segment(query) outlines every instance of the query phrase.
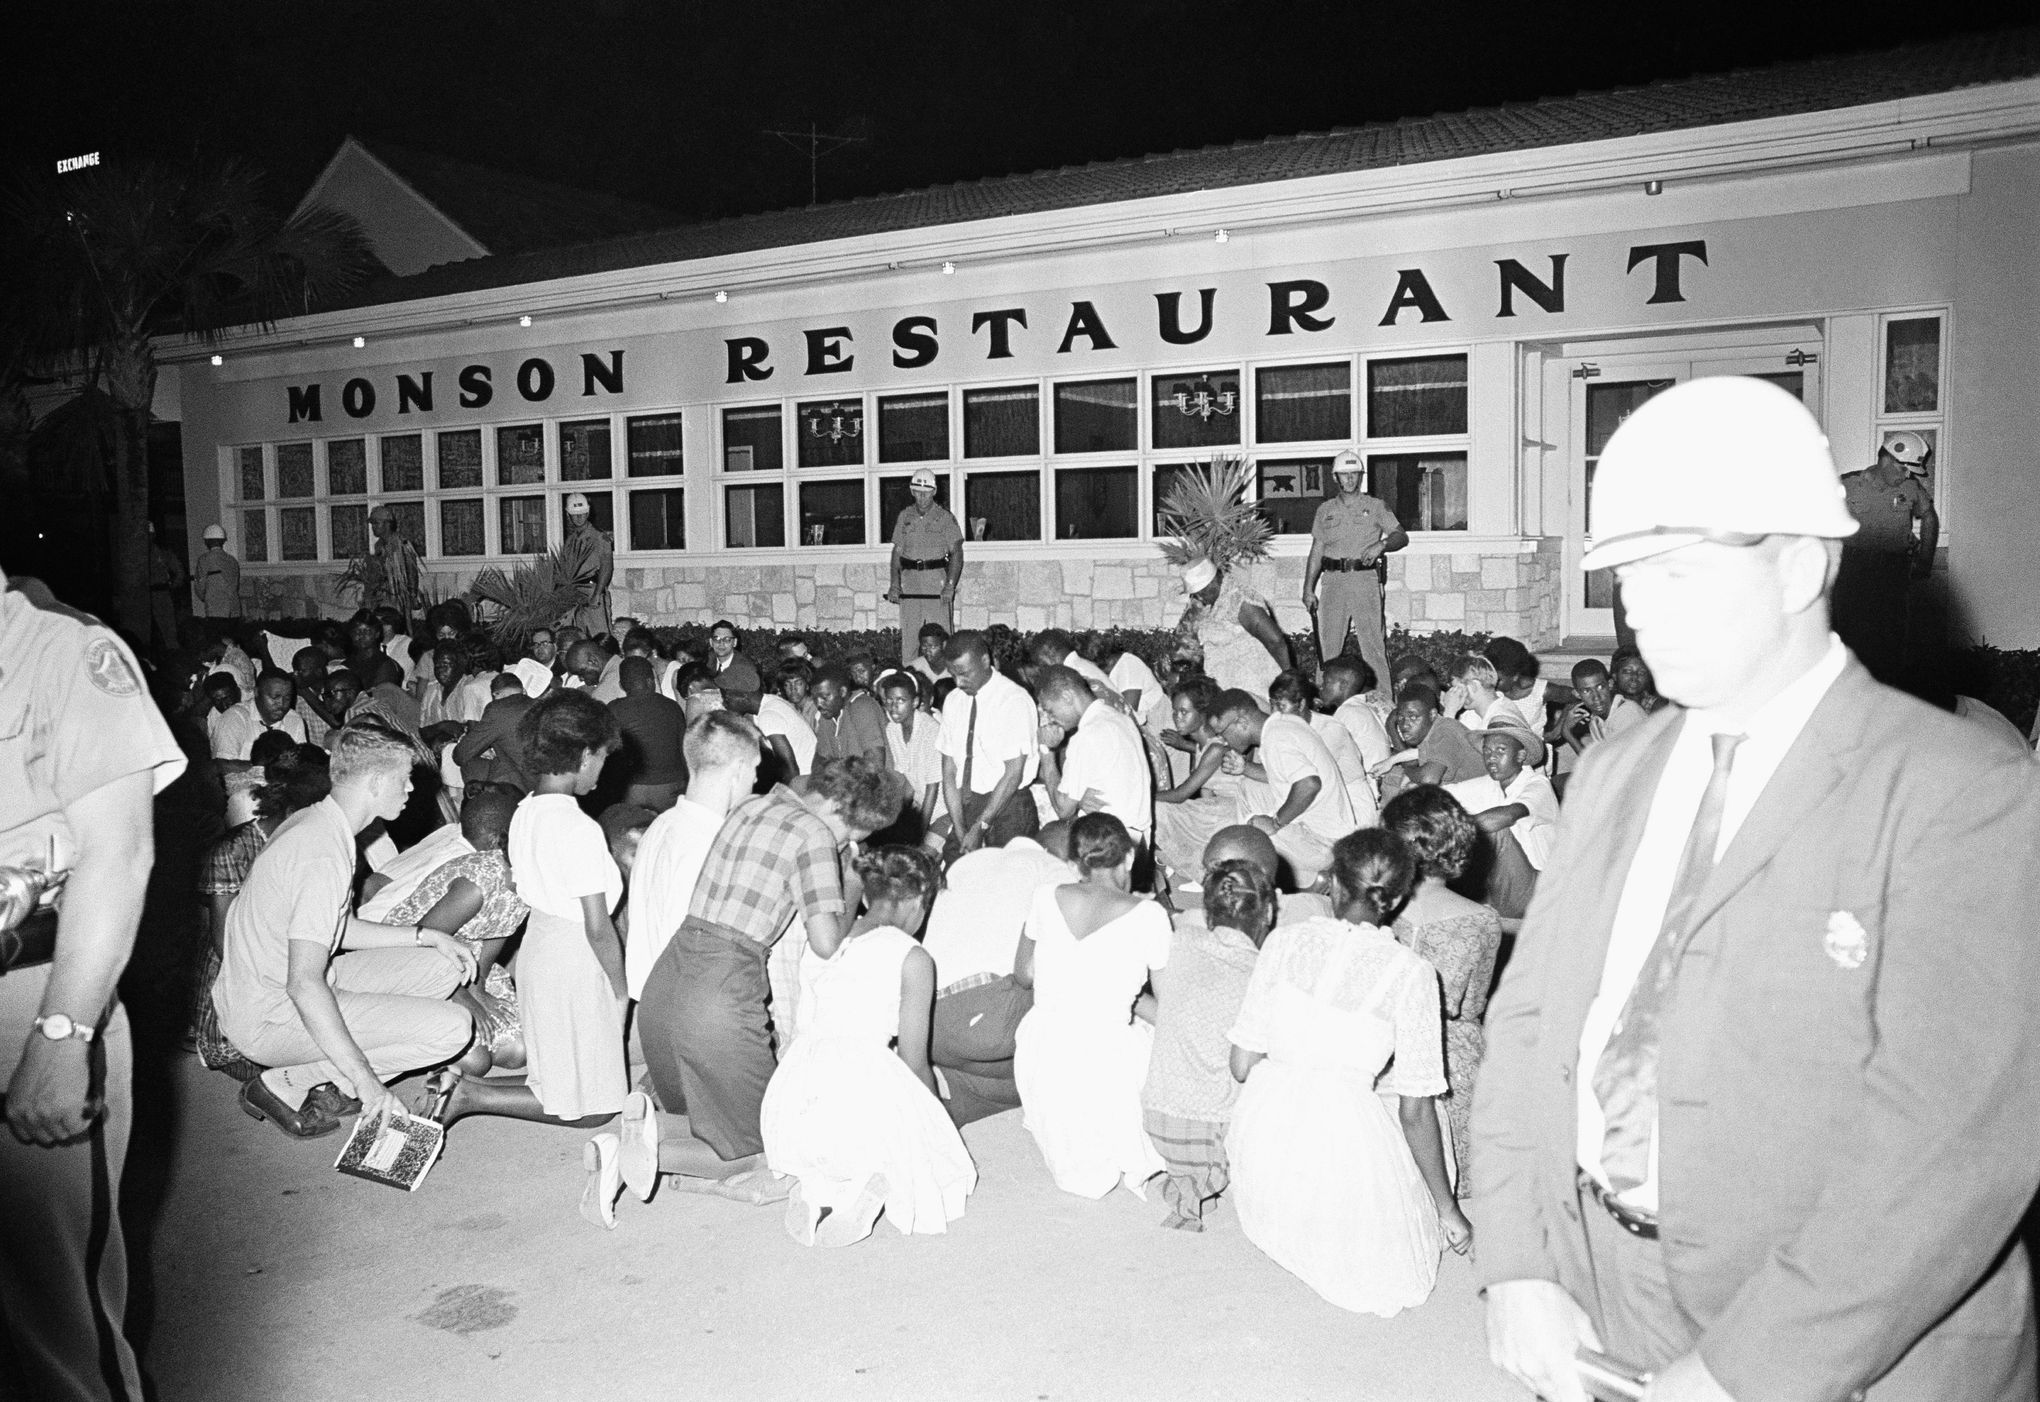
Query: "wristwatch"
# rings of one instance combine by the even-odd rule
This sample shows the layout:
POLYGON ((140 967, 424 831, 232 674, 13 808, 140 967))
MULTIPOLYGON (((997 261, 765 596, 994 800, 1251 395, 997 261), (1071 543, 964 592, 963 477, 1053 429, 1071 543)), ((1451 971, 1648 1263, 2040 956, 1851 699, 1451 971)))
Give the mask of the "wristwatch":
POLYGON ((54 1013, 36 1018, 32 1025, 41 1036, 50 1041, 57 1042, 74 1039, 90 1043, 96 1035, 95 1029, 90 1025, 78 1022, 63 1013, 54 1013))

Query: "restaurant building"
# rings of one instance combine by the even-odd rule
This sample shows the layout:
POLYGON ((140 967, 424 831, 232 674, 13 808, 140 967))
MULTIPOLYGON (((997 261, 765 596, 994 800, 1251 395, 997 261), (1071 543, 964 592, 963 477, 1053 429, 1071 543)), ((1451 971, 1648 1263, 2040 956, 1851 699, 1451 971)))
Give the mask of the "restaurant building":
POLYGON ((818 628, 887 627, 886 544, 913 470, 930 465, 971 540, 957 615, 964 626, 1156 626, 1174 621, 1183 598, 1154 545, 1157 505, 1184 464, 1243 454, 1276 529, 1282 622, 1302 629, 1302 558, 1335 453, 1355 448, 1412 539, 1389 563, 1388 615, 1411 628, 1507 632, 1541 647, 1612 634, 1610 580, 1578 568, 1594 532, 1585 502, 1599 451, 1624 415, 1665 386, 1703 374, 1758 374, 1800 395, 1821 420, 1844 469, 1869 465, 1884 434, 1910 428, 1929 438, 1953 627, 2004 646, 2040 646, 2040 65, 2038 30, 1598 94, 978 182, 525 252, 464 257, 377 283, 353 305, 200 345, 162 347, 183 428, 188 522, 225 524, 255 614, 345 610, 338 577, 366 544, 369 507, 389 502, 442 592, 561 540, 565 496, 582 491, 617 544, 614 610, 658 623, 712 618, 818 628))

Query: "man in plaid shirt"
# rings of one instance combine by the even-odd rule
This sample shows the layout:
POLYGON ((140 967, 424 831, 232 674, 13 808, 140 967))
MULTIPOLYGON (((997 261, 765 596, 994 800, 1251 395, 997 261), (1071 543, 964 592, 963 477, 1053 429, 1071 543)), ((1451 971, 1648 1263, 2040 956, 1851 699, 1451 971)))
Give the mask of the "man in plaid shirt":
POLYGON ((813 952, 825 958, 834 953, 849 925, 855 902, 846 896, 839 850, 894 822, 907 795, 907 782, 892 770, 853 757, 821 762, 798 791, 782 785, 733 809, 710 847, 686 916, 646 980, 637 1016, 655 1099, 636 1092, 627 1101, 620 1130, 619 1173, 638 1196, 648 1198, 661 1171, 714 1182, 714 1191, 758 1203, 785 1196, 763 1165, 758 1111, 775 1066, 768 1014, 767 953, 799 916, 813 952))

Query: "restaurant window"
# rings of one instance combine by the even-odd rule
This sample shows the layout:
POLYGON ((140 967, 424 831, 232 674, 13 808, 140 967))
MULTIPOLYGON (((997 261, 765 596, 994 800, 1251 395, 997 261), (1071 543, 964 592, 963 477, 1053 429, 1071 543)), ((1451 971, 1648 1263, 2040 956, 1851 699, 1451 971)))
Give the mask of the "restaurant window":
POLYGON ((451 557, 481 556, 487 553, 484 531, 484 502, 479 499, 460 499, 439 502, 441 555, 451 557))
POLYGON ((965 490, 966 516, 962 523, 968 539, 975 541, 1032 541, 1040 539, 1040 479, 1037 471, 972 473, 967 479, 965 490))
POLYGON ((731 548, 783 547, 785 542, 783 486, 779 483, 725 487, 726 544, 731 548))
POLYGON ((248 563, 266 563, 269 557, 266 512, 262 509, 256 508, 242 511, 242 556, 248 563))
POLYGON ((420 434, 384 436, 380 441, 380 490, 385 493, 422 491, 424 486, 422 438, 420 434))
POLYGON ((311 442, 298 442, 277 445, 277 494, 279 498, 310 498, 315 494, 313 466, 313 448, 311 442))
POLYGON ((1467 529, 1467 455, 1463 452, 1372 454, 1368 459, 1368 493, 1387 504, 1405 531, 1457 531, 1467 529))
POLYGON ((680 488, 634 490, 629 493, 630 537, 629 549, 641 551, 660 550, 680 550, 685 548, 685 521, 684 490, 680 488))
POLYGON ((1277 534, 1310 534, 1316 513, 1333 487, 1330 470, 1333 460, 1330 456, 1282 459, 1261 459, 1256 463, 1257 488, 1262 514, 1270 521, 1277 534))
POLYGON ((799 487, 800 543, 804 545, 857 545, 865 543, 864 482, 860 479, 851 481, 804 482, 799 487))
POLYGON ((776 405, 725 410, 723 414, 724 466, 728 471, 778 471, 784 466, 781 427, 781 408, 776 405))
MULTIPOLYGON (((436 440, 438 485, 441 490, 456 490, 482 487, 482 439, 480 429, 440 432, 436 440)), ((396 490, 387 486, 384 490, 396 490)))
POLYGON ((1162 515, 1167 505, 1169 493, 1199 465, 1188 463, 1157 464, 1152 470, 1151 494, 1151 532, 1157 537, 1166 537, 1169 533, 1162 524, 1162 515))
POLYGON ((628 476, 635 477, 678 475, 683 471, 683 416, 676 414, 633 417, 627 420, 628 476))
POLYGON ((280 558, 285 561, 308 561, 318 559, 316 519, 314 507, 285 507, 278 512, 280 548, 280 558))
POLYGON ((1055 422, 1054 445, 1056 453, 1068 453, 1133 450, 1138 445, 1137 381, 1125 379, 1062 383, 1055 386, 1054 414, 1055 422))
POLYGON ((362 495, 367 492, 366 444, 364 439, 331 440, 327 446, 328 476, 328 493, 335 496, 362 495))
POLYGON ((949 458, 949 426, 948 397, 946 392, 882 397, 878 400, 879 440, 879 461, 883 463, 941 461, 949 458))
POLYGON ((968 390, 963 392, 963 421, 964 455, 969 458, 1032 456, 1040 452, 1039 387, 1032 385, 968 390))
POLYGON ((1368 435, 1373 438, 1430 436, 1467 433, 1467 356, 1453 355, 1370 361, 1367 368, 1368 410, 1368 435))
POLYGON ((1055 510, 1058 539, 1098 539, 1129 538, 1138 535, 1137 493, 1138 489, 1137 469, 1131 466, 1098 468, 1058 471, 1055 483, 1055 510))
POLYGON ((798 436, 797 462, 801 468, 856 466, 864 462, 864 406, 861 398, 805 402, 798 406, 796 417, 798 436))
POLYGON ((332 559, 344 560, 367 554, 368 550, 367 507, 362 504, 343 504, 329 507, 329 531, 332 559))
POLYGON ((498 498, 500 534, 500 551, 504 554, 540 554, 547 550, 545 524, 545 502, 543 496, 507 496, 498 498))
POLYGON ((241 447, 238 455, 240 490, 241 499, 247 501, 260 501, 266 498, 263 452, 261 445, 241 447))
POLYGON ((394 519, 395 531, 402 537, 422 556, 426 551, 425 504, 417 499, 384 503, 389 509, 394 519))
POLYGON ((503 426, 496 430, 497 459, 496 483, 500 486, 537 484, 544 481, 544 434, 542 425, 503 426))
POLYGON ((1270 367, 1256 371, 1256 441, 1263 443, 1345 440, 1351 436, 1351 366, 1345 361, 1311 365, 1270 367))
POLYGON ((560 441, 560 478, 564 481, 586 481, 606 479, 612 475, 610 452, 610 425, 607 418, 562 423, 559 427, 560 441))
MULTIPOLYGON (((911 505, 910 476, 891 476, 881 478, 879 484, 879 517, 882 543, 890 544, 894 540, 895 528, 901 513, 911 505)), ((946 509, 949 505, 949 478, 947 472, 937 474, 936 481, 935 502, 946 509)))
POLYGON ((1236 369, 1219 371, 1157 374, 1152 375, 1152 446, 1157 449, 1216 447, 1237 444, 1240 440, 1240 422, 1243 412, 1239 373, 1236 369))
POLYGON ((1931 413, 1939 409, 1939 381, 1941 350, 1941 323, 1938 317, 1891 319, 1885 325, 1884 414, 1931 413))

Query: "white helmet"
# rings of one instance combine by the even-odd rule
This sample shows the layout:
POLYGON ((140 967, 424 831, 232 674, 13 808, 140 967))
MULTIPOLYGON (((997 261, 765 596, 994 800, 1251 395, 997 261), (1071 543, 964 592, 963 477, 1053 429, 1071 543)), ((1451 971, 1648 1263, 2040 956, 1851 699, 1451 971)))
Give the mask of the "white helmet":
POLYGON ((564 505, 565 512, 570 515, 589 515, 590 505, 587 496, 580 492, 573 492, 566 497, 564 505))
POLYGON ((1775 533, 1841 539, 1857 531, 1825 437, 1813 417, 1795 396, 1765 381, 1740 376, 1693 379, 1663 392, 1634 411, 1616 430, 1599 460, 1590 498, 1595 544, 1581 563, 1588 570, 1620 565, 1708 539, 1744 541, 1775 533))
POLYGON ((1921 467, 1932 450, 1923 435, 1907 429, 1887 434, 1882 446, 1882 451, 1889 454, 1898 462, 1910 468, 1921 467))

